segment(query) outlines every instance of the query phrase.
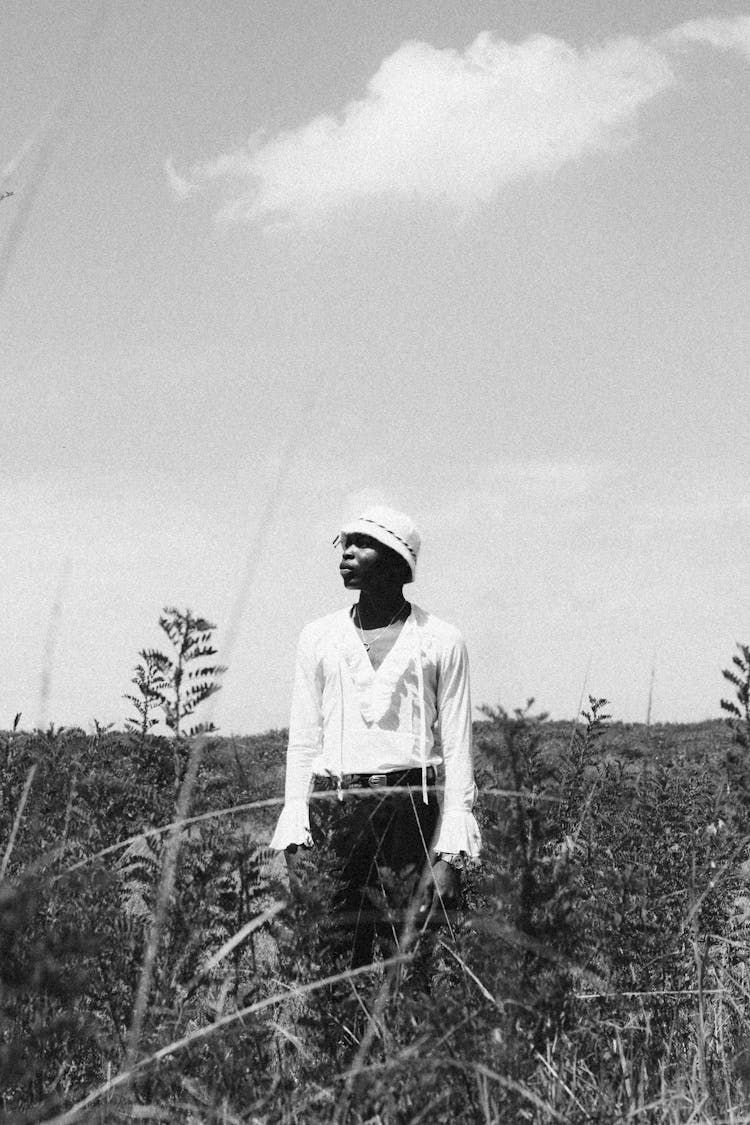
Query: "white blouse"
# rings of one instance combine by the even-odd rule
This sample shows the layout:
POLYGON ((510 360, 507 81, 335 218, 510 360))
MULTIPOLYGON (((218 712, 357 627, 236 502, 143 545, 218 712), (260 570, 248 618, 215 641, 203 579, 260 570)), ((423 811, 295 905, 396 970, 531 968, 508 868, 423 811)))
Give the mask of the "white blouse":
POLYGON ((472 811, 475 794, 468 658, 463 638, 455 628, 412 604, 411 612, 382 663, 374 669, 347 608, 311 623, 302 630, 298 645, 290 721, 284 805, 270 846, 280 850, 291 844, 312 845, 309 822, 309 799, 313 775, 340 776, 351 773, 377 773, 417 767, 422 769, 423 795, 427 800, 426 772, 427 766, 443 767, 444 792, 440 827, 434 845, 436 851, 477 856, 481 847, 480 832, 472 811))

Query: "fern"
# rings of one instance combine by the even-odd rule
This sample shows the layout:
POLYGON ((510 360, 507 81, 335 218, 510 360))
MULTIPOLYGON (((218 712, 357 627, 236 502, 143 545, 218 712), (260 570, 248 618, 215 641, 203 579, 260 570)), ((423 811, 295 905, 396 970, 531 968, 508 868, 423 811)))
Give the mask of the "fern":
MULTIPOLYGON (((162 707, 165 713, 167 725, 177 739, 184 735, 182 725, 185 718, 193 713, 197 707, 220 689, 219 679, 227 669, 224 665, 216 664, 187 668, 194 663, 216 655, 217 651, 211 642, 211 637, 216 626, 202 617, 195 617, 189 609, 183 612, 174 607, 166 607, 158 621, 174 648, 174 658, 163 657, 167 686, 163 693, 162 707)), ((191 729, 187 735, 215 731, 214 723, 204 723, 191 729)))
POLYGON ((160 848, 158 840, 154 841, 144 836, 137 836, 124 851, 116 866, 120 895, 121 908, 128 922, 145 926, 151 918, 153 891, 158 879, 160 864, 160 848))
MULTIPOLYGON (((126 729, 137 738, 141 751, 145 748, 147 736, 158 722, 158 713, 163 712, 166 724, 178 744, 185 739, 216 731, 215 725, 209 721, 194 724, 186 731, 183 726, 186 718, 221 688, 220 678, 227 669, 224 665, 204 662, 217 654, 211 638, 215 625, 202 617, 168 606, 162 612, 158 622, 172 645, 173 653, 169 655, 157 649, 142 649, 132 682, 139 694, 128 693, 123 697, 134 706, 136 715, 126 720, 126 729)), ((178 790, 184 768, 185 746, 175 744, 173 749, 174 785, 178 790)))
POLYGON ((152 649, 145 649, 140 652, 141 662, 136 665, 135 673, 131 681, 139 693, 139 695, 127 694, 123 697, 134 705, 138 718, 126 718, 126 729, 138 735, 141 746, 145 743, 146 736, 159 720, 154 713, 165 705, 165 693, 169 687, 169 674, 171 670, 171 662, 164 654, 152 649))
POLYGON ((734 654, 731 659, 738 672, 727 669, 722 669, 722 677, 734 686, 737 702, 723 698, 720 701, 720 707, 727 715, 727 722, 731 728, 735 742, 744 749, 750 748, 750 646, 738 643, 737 646, 739 653, 734 654))

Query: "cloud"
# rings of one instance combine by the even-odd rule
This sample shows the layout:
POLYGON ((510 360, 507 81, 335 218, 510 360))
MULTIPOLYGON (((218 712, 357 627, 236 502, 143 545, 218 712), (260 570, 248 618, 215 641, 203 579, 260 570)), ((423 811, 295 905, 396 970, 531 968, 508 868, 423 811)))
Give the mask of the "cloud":
POLYGON ((198 188, 197 184, 188 180, 177 173, 171 158, 167 158, 164 165, 170 187, 179 198, 186 198, 195 192, 198 188))
POLYGON ((701 44, 722 50, 736 50, 750 57, 750 16, 741 16, 734 19, 708 18, 688 21, 667 34, 664 41, 680 45, 701 44))
POLYGON ((25 159, 37 143, 45 138, 54 123, 60 100, 56 100, 48 111, 41 117, 36 126, 25 139, 17 153, 0 170, 0 182, 16 174, 25 159))
POLYGON ((339 116, 318 116, 302 126, 270 136, 257 131, 244 148, 195 167, 187 180, 170 168, 170 177, 178 195, 216 181, 228 187, 231 199, 221 216, 261 224, 309 221, 366 198, 417 200, 446 205, 463 213, 492 198, 503 185, 524 176, 549 173, 589 152, 617 147, 633 138, 639 112, 660 94, 678 83, 669 54, 692 44, 749 50, 750 18, 693 20, 650 41, 626 36, 581 49, 547 36, 536 36, 515 45, 483 31, 464 51, 437 49, 424 42, 408 41, 383 61, 368 85, 365 97, 348 103, 339 116))

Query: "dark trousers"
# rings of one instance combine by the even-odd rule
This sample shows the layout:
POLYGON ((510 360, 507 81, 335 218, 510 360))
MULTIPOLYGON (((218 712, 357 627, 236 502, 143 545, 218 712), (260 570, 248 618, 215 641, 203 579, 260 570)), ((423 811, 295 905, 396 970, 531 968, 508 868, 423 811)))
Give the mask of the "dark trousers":
POLYGON ((334 907, 342 943, 352 968, 371 962, 377 940, 385 957, 400 951, 406 915, 422 882, 439 816, 439 806, 435 792, 429 793, 427 805, 423 801, 421 788, 399 788, 372 793, 365 789, 346 789, 342 802, 326 793, 326 799, 316 801, 314 793, 310 805, 312 835, 317 846, 328 847, 335 857, 336 885, 334 907))

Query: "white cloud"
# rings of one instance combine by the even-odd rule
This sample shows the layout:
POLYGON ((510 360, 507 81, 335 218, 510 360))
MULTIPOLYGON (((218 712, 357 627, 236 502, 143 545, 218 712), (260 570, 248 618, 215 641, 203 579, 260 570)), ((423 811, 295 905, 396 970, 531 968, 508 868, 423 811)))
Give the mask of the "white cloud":
POLYGON ((13 176, 31 151, 45 135, 51 127, 59 106, 59 101, 56 100, 38 122, 36 126, 25 139, 17 152, 0 171, 0 182, 13 176))
POLYGON ((737 50, 750 56, 750 16, 742 16, 732 19, 710 18, 691 20, 674 29, 665 37, 666 41, 678 44, 688 44, 697 43, 724 50, 737 50))
POLYGON ((750 18, 694 20, 650 41, 624 36, 584 50, 547 36, 536 36, 515 45, 484 31, 462 52, 410 40, 383 61, 368 85, 366 97, 350 102, 338 117, 318 116, 305 125, 270 136, 257 131, 244 148, 195 167, 187 180, 168 167, 176 193, 186 196, 192 187, 216 181, 228 184, 234 200, 221 212, 224 218, 262 223, 306 221, 357 201, 374 197, 430 201, 465 211, 491 198, 502 185, 525 175, 549 173, 590 151, 611 148, 632 139, 639 111, 677 81, 670 59, 675 47, 695 44, 749 50, 750 18))
POLYGON ((180 198, 186 198, 197 190, 197 185, 178 174, 171 159, 167 159, 164 166, 170 186, 175 193, 180 198))

